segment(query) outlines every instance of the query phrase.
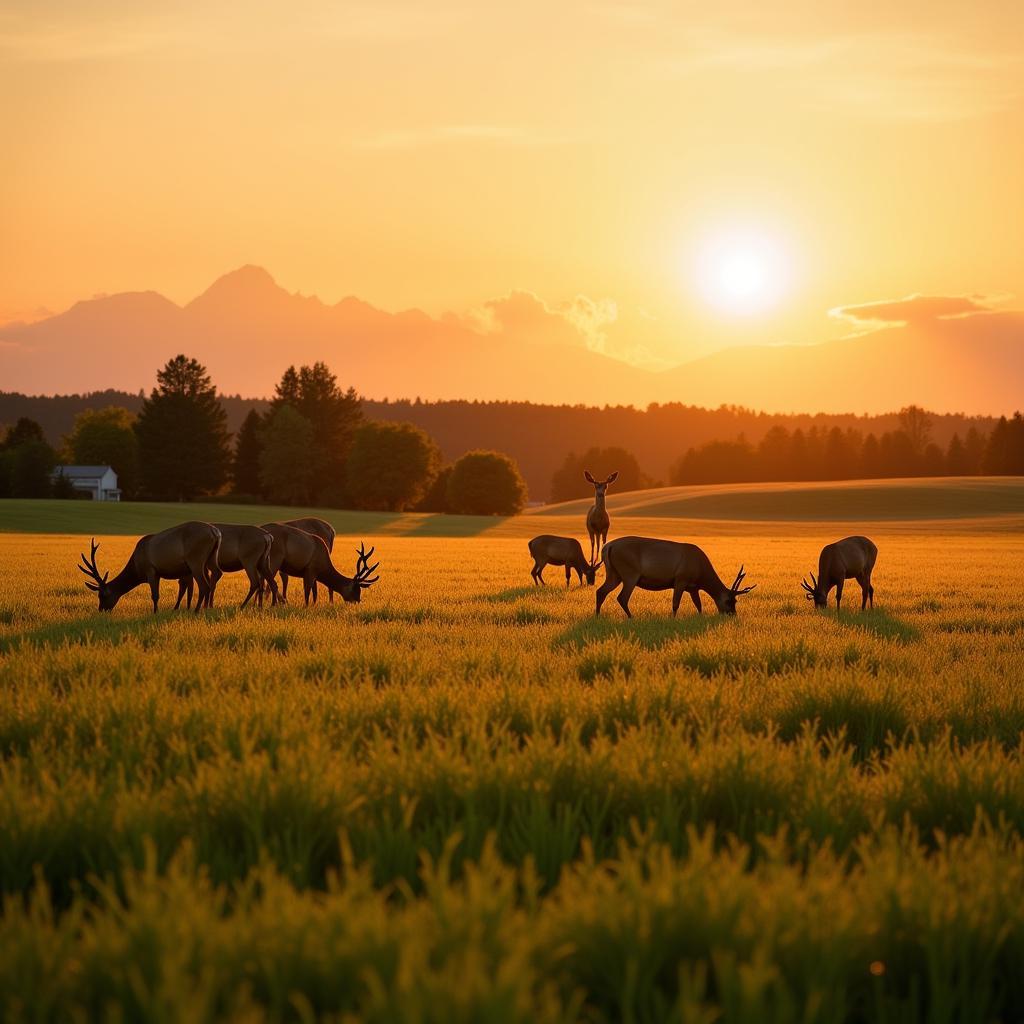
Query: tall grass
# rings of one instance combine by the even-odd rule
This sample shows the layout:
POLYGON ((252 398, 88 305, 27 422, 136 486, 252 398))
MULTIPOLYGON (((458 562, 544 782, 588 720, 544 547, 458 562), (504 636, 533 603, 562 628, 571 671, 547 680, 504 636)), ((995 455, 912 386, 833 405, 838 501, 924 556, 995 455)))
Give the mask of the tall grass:
MULTIPOLYGON (((360 605, 238 612, 243 587, 227 576, 211 615, 149 614, 141 591, 104 617, 73 575, 76 538, 0 536, 0 1014, 12 1019, 300 1020, 327 1014, 366 1020, 998 1020, 1023 1014, 1021 886, 1024 827, 1024 633, 1014 568, 1024 547, 1020 537, 881 538, 874 613, 815 614, 799 596, 799 575, 817 556, 813 543, 750 536, 706 542, 723 575, 742 560, 759 588, 742 601, 738 618, 666 618, 668 596, 636 594, 630 623, 615 605, 594 621, 592 588, 527 588, 529 561, 522 541, 383 539, 383 580, 360 605)), ((128 554, 129 539, 104 543, 111 564, 128 554)))

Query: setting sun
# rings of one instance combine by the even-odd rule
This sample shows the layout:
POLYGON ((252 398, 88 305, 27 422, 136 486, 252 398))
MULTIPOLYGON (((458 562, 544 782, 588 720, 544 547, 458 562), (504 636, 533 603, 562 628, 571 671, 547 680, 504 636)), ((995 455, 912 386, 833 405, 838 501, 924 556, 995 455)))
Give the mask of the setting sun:
POLYGON ((791 254, 782 239, 763 229, 729 228, 710 232, 697 247, 694 272, 696 286, 702 300, 719 312, 732 316, 750 316, 763 313, 777 306, 785 297, 792 285, 791 254))

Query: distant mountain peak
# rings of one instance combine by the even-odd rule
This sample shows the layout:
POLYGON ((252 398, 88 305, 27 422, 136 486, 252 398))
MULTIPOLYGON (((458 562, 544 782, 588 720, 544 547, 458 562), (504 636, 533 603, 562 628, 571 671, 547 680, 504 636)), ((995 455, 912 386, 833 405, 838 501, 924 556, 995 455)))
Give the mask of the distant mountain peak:
POLYGON ((223 303, 235 301, 252 302, 268 296, 278 297, 287 294, 267 270, 257 265, 247 264, 216 279, 203 293, 187 305, 191 307, 223 303))

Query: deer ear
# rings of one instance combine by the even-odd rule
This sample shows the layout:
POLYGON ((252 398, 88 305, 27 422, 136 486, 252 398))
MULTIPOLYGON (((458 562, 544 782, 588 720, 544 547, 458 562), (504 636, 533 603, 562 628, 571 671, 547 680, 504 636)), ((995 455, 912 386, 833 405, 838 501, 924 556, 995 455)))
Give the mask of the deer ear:
POLYGON ((584 475, 587 481, 593 484, 596 482, 589 470, 585 470, 584 475))
POLYGON ((86 582, 85 585, 90 591, 97 592, 99 588, 95 583, 86 582))
POLYGON ((609 484, 613 483, 617 479, 618 475, 618 471, 614 472, 607 478, 606 483, 609 484))

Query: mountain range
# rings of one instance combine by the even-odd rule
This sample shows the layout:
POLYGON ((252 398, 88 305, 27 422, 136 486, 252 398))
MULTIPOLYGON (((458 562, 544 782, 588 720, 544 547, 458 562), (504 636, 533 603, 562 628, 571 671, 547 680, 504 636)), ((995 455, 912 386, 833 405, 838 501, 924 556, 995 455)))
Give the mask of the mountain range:
POLYGON ((31 324, 0 327, 0 390, 44 394, 151 387, 157 366, 182 351, 204 362, 221 392, 268 396, 285 366, 324 360, 344 383, 372 398, 460 398, 598 405, 680 402, 710 407, 731 403, 772 412, 795 411, 877 413, 913 403, 935 410, 986 414, 1011 412, 1024 403, 1024 312, 981 310, 978 315, 917 317, 820 344, 733 347, 660 371, 635 366, 588 348, 480 326, 471 319, 450 314, 434 317, 415 309, 390 314, 352 296, 331 305, 284 289, 263 268, 247 266, 227 274, 183 307, 152 291, 124 293, 78 302, 67 311, 31 324))

